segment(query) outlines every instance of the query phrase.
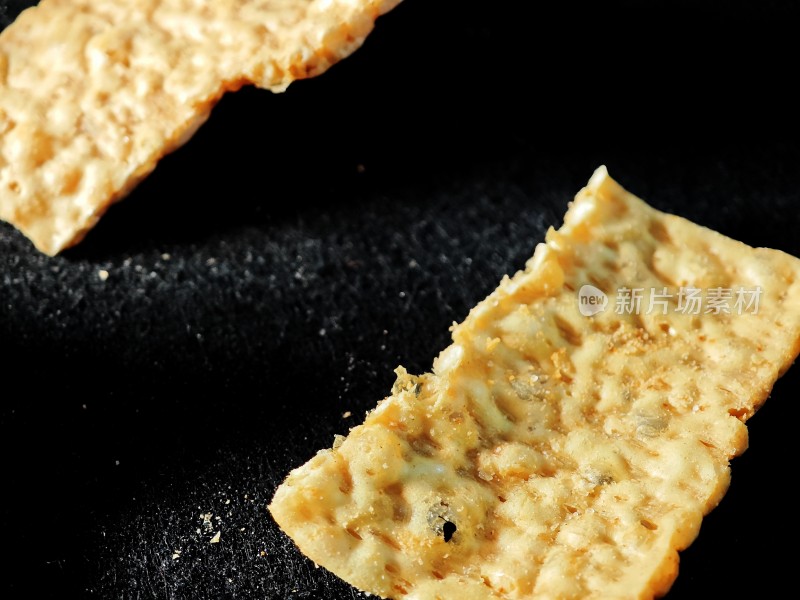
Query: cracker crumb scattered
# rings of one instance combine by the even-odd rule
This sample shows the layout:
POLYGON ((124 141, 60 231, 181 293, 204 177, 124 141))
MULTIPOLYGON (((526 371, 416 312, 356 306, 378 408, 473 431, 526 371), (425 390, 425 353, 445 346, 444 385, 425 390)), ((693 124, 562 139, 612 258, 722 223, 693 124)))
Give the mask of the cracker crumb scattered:
POLYGON ((104 269, 100 269, 98 272, 98 276, 101 281, 105 281, 107 280, 109 276, 109 272, 108 271, 104 269))
POLYGON ((215 544, 220 542, 221 535, 221 531, 217 531, 215 535, 213 536, 209 542, 211 544, 215 544))

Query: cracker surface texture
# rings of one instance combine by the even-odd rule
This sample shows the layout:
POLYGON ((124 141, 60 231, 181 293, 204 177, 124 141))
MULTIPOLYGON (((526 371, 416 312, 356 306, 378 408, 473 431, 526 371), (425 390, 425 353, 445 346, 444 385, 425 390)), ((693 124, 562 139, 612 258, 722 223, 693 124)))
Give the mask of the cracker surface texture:
POLYGON ((394 390, 346 437, 292 472, 276 492, 269 511, 305 555, 360 589, 394 599, 649 598, 665 594, 678 573, 678 553, 696 538, 703 516, 716 506, 729 486, 729 460, 747 448, 746 420, 764 402, 777 378, 789 367, 800 349, 800 260, 778 251, 750 247, 678 217, 658 212, 621 188, 601 167, 577 196, 558 231, 551 229, 523 270, 504 281, 453 330, 453 343, 435 360, 432 373, 414 377, 400 368, 394 390), (757 313, 680 313, 674 297, 666 310, 647 311, 650 288, 675 290, 683 286, 706 290, 744 287, 762 289, 757 313), (607 293, 610 303, 605 311, 590 317, 579 312, 578 290, 587 283, 607 293), (640 314, 617 313, 613 298, 619 288, 645 288, 640 314))
POLYGON ((81 240, 113 202, 123 197, 154 168, 158 160, 187 141, 208 116, 221 94, 249 83, 275 91, 283 91, 291 81, 317 75, 361 45, 379 15, 394 7, 400 0, 45 0, 24 12, 0 36, 0 218, 22 230, 40 250, 51 255, 81 240))

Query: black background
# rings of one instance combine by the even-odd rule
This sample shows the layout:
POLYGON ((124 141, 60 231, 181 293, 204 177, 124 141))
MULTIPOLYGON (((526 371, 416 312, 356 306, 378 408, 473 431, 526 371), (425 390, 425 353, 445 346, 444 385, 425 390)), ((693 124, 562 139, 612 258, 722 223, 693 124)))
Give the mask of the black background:
MULTIPOLYGON (((396 364, 423 372, 449 340, 447 327, 494 288, 502 275, 520 269, 549 225, 558 225, 568 202, 599 164, 647 201, 744 241, 800 255, 800 148, 797 141, 797 14, 780 2, 615 2, 534 7, 534 2, 407 1, 381 20, 364 48, 320 78, 295 84, 282 96, 248 88, 225 98, 190 144, 167 158, 127 200, 112 209, 82 245, 53 259, 41 255, 12 227, 0 223, 0 536, 9 556, 0 565, 2 597, 191 598, 355 598, 361 595, 303 558, 272 522, 265 507, 284 476, 354 424, 390 389, 396 364), (213 512, 214 531, 207 532, 198 515, 213 512), (207 543, 221 529, 221 543, 207 543)), ((732 488, 683 559, 670 598, 722 597, 794 587, 798 524, 793 512, 800 371, 793 370, 778 383, 771 399, 750 423, 751 449, 734 463, 732 488)), ((0 21, 12 19, 25 3, 0 3, 0 21)))

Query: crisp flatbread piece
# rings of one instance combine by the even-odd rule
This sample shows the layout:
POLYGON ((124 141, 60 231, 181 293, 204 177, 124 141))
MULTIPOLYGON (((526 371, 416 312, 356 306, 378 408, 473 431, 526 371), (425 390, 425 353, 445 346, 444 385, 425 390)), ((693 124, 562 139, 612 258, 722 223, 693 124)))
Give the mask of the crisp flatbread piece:
POLYGON ((361 45, 379 15, 391 9, 400 0, 45 0, 24 12, 0 36, 0 218, 22 230, 40 250, 51 255, 81 240, 110 205, 127 194, 154 168, 159 159, 188 140, 207 117, 221 95, 249 83, 275 91, 283 91, 291 81, 319 74, 361 45))
POLYGON ((601 167, 574 200, 559 231, 551 229, 524 270, 505 280, 453 330, 453 342, 434 362, 433 373, 413 377, 400 368, 393 391, 358 427, 291 473, 276 492, 269 511, 306 556, 362 590, 395 599, 648 598, 665 594, 678 573, 678 552, 695 540, 703 516, 717 505, 729 485, 729 460, 747 448, 746 420, 764 402, 777 378, 788 368, 800 350, 800 260, 775 250, 755 249, 683 219, 657 211, 621 188, 601 167), (596 304, 580 304, 584 285, 593 285, 596 304), (703 291, 701 306, 688 306, 695 289, 703 291), (590 306, 602 306, 602 290, 609 303, 591 317, 590 306), (624 300, 642 295, 640 311, 624 300))

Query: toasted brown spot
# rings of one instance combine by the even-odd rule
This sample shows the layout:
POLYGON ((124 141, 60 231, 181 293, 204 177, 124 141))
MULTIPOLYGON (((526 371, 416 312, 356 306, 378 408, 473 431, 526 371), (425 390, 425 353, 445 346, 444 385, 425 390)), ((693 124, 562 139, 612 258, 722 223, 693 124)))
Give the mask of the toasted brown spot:
POLYGON ((428 431, 424 431, 423 433, 409 440, 410 445, 417 453, 427 457, 432 457, 440 448, 439 443, 431 437, 428 431))
POLYGON ((732 408, 728 410, 728 414, 742 421, 746 421, 749 415, 749 412, 747 408, 732 408))
POLYGON ((655 219, 650 222, 649 233, 657 240, 663 244, 672 244, 672 239, 663 222, 659 219, 655 219))
POLYGON ((398 551, 401 550, 401 547, 397 541, 390 536, 383 532, 375 530, 370 530, 371 535, 372 535, 388 546, 398 551))
POLYGON ((352 528, 348 527, 347 526, 346 531, 347 533, 354 538, 360 541, 363 539, 359 533, 352 528))
POLYGON ((580 346, 582 343, 581 335, 573 326, 570 322, 555 313, 554 320, 556 326, 563 337, 567 342, 574 346, 580 346))
POLYGON ((403 486, 399 483, 395 483, 385 488, 384 491, 390 498, 392 502, 392 521, 400 523, 406 522, 410 519, 411 513, 411 507, 405 499, 403 495, 403 486))
POLYGON ((658 529, 657 525, 651 521, 646 519, 642 519, 640 522, 645 528, 651 531, 654 531, 658 529))

